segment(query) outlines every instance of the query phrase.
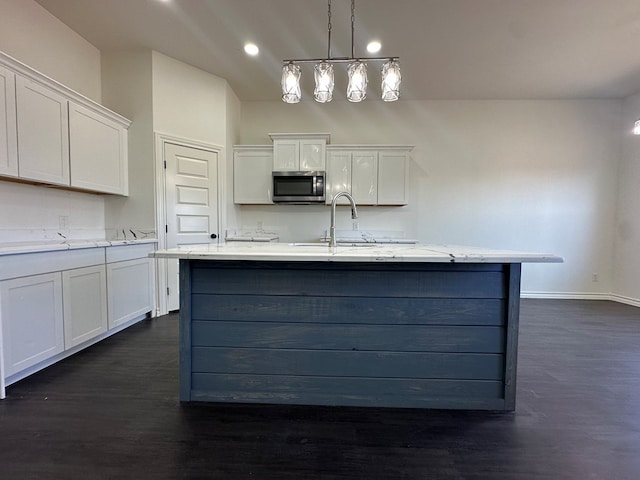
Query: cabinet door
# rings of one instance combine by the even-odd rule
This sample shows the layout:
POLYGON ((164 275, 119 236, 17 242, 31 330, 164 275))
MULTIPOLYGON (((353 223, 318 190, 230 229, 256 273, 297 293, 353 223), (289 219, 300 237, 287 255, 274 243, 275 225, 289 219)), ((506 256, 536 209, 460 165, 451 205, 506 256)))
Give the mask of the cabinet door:
MULTIPOLYGON (((330 151, 327 156, 326 175, 327 173, 326 188, 326 204, 331 204, 335 194, 345 191, 351 194, 352 174, 352 155, 351 151, 330 151)), ((338 204, 349 204, 350 202, 344 196, 338 199, 338 204)))
POLYGON ((17 75, 16 80, 16 89, 19 175, 22 178, 54 184, 69 186, 69 146, 68 123, 68 102, 63 96, 36 82, 17 75))
POLYGON ((378 205, 406 205, 408 202, 408 153, 402 152, 380 151, 378 161, 378 205))
POLYGON ((0 67, 0 175, 18 177, 17 148, 16 112, 15 93, 15 74, 6 68, 0 67))
POLYGON ((111 329, 153 310, 153 288, 154 282, 151 259, 146 258, 132 260, 107 264, 108 318, 108 325, 111 329))
POLYGON ((300 162, 299 169, 302 171, 325 171, 326 166, 325 155, 326 145, 324 139, 320 140, 316 139, 301 139, 299 142, 300 162))
POLYGON ((352 164, 352 175, 351 192, 354 199, 358 205, 373 205, 377 204, 378 163, 378 152, 374 151, 357 151, 353 153, 352 164))
POLYGON ((2 326, 5 374, 7 377, 19 372, 63 351, 64 347, 62 294, 62 275, 58 272, 13 279, 0 282, 0 312, 2 326))
POLYGON ((300 170, 300 157, 299 140, 281 139, 273 140, 273 171, 295 171, 300 170))
POLYGON ((272 204, 272 178, 273 156, 273 148, 269 148, 250 150, 236 150, 234 153, 234 203, 239 204, 272 204))
POLYGON ((98 113, 70 102, 69 109, 70 167, 70 173, 71 186, 105 193, 126 195, 128 175, 127 168, 127 130, 122 126, 98 113))
POLYGON ((93 338, 107 331, 107 321, 106 274, 104 265, 93 266, 63 271, 63 299, 65 348, 68 349, 93 338))

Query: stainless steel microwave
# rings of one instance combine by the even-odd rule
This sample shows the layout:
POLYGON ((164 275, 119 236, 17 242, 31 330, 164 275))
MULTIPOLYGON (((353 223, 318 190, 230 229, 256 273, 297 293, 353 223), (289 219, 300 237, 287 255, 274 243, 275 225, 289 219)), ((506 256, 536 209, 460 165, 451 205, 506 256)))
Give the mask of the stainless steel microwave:
POLYGON ((272 175, 273 180, 272 201, 276 203, 302 204, 321 203, 325 202, 325 171, 274 171, 272 175))

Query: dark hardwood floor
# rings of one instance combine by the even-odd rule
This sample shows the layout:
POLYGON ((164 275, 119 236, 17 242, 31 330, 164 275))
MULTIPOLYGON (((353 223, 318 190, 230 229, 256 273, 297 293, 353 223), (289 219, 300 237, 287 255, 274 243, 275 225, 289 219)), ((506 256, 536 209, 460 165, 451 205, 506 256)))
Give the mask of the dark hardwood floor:
POLYGON ((145 321, 39 373, 9 387, 7 400, 0 401, 0 479, 157 479, 204 478, 227 479, 333 479, 570 479, 635 480, 640 478, 640 308, 601 301, 522 300, 519 350, 517 411, 512 414, 447 411, 204 404, 181 405, 178 400, 177 315, 145 321))

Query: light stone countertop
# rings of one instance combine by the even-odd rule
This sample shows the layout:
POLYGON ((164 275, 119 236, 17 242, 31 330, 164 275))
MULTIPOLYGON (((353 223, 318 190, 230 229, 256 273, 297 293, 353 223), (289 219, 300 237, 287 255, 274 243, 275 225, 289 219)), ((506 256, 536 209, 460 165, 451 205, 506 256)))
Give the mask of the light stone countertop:
POLYGON ((158 243, 156 238, 146 238, 135 240, 103 240, 99 239, 93 240, 75 240, 69 239, 63 240, 18 242, 0 243, 0 255, 35 253, 53 251, 114 246, 128 245, 133 244, 158 243))
POLYGON ((563 258, 552 254, 489 249, 465 246, 420 244, 410 245, 342 244, 332 248, 325 243, 231 243, 229 244, 212 244, 192 245, 171 249, 155 251, 149 255, 156 258, 168 258, 210 260, 290 261, 363 262, 416 262, 449 263, 562 263, 563 258))

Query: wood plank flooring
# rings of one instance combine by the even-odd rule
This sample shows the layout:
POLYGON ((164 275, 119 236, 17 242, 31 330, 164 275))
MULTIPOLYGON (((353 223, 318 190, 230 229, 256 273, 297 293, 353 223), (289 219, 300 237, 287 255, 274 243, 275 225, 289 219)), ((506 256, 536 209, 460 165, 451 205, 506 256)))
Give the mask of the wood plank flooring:
POLYGON ((435 479, 439 480, 482 479, 570 479, 635 480, 640 478, 640 308, 604 301, 522 300, 516 412, 512 414, 450 411, 248 405, 180 404, 178 400, 178 370, 177 315, 148 320, 8 388, 8 398, 0 403, 0 479, 435 479))

